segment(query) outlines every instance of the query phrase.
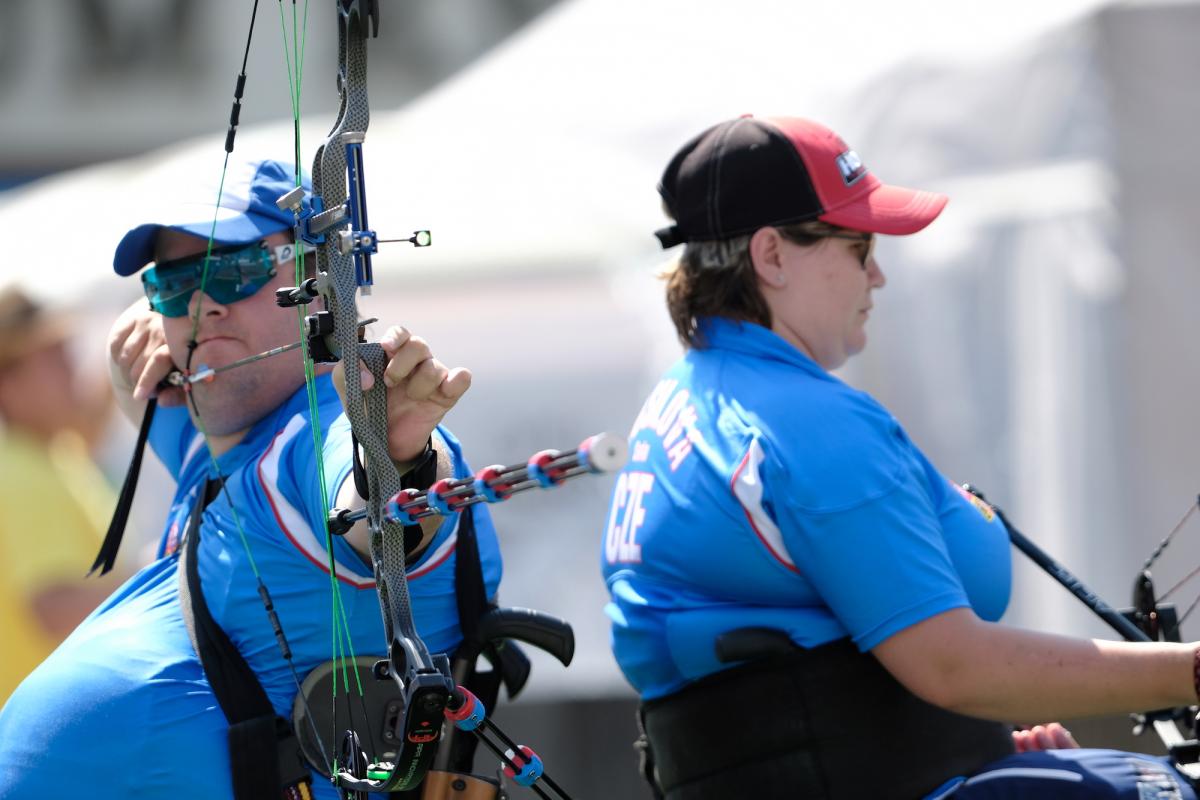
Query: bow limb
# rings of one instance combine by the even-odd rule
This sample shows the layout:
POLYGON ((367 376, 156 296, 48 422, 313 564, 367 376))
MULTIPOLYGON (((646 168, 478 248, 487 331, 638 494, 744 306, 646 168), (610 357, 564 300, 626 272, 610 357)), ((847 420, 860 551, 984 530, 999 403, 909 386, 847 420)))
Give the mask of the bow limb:
POLYGON ((367 20, 357 4, 339 3, 339 51, 343 59, 341 67, 342 99, 338 120, 313 162, 314 190, 320 193, 325 208, 345 216, 342 225, 351 224, 351 231, 327 232, 318 253, 318 268, 325 267, 327 286, 323 293, 332 321, 333 344, 345 363, 344 406, 355 436, 363 450, 368 486, 367 510, 371 533, 371 546, 386 632, 390 642, 397 632, 413 640, 422 662, 428 663, 429 656, 412 623, 411 603, 408 592, 402 526, 387 521, 382 515, 383 503, 401 489, 400 474, 389 454, 387 438, 387 388, 382 376, 388 359, 380 344, 359 342, 356 295, 360 285, 369 286, 372 245, 345 247, 345 243, 364 235, 366 216, 360 147, 370 121, 366 83, 366 56, 367 20), (375 378, 372 388, 364 391, 359 370, 354 367, 356 358, 361 359, 375 378))
POLYGON ((307 222, 308 233, 322 238, 317 253, 318 289, 325 302, 325 311, 310 316, 309 329, 328 358, 342 358, 344 369, 343 406, 364 457, 371 556, 389 651, 387 672, 405 694, 404 719, 395 763, 376 774, 363 770, 361 751, 351 734, 343 739, 347 761, 336 779, 345 792, 382 792, 407 789, 419 784, 432 760, 441 726, 442 711, 452 688, 446 657, 432 658, 415 628, 407 580, 403 525, 384 516, 384 503, 401 489, 401 476, 389 453, 387 430, 387 388, 383 375, 389 358, 380 344, 359 342, 357 289, 372 285, 371 256, 376 250, 376 236, 368 227, 361 146, 370 120, 366 83, 366 40, 377 28, 377 8, 373 2, 338 0, 340 109, 333 129, 317 152, 313 163, 314 215, 307 222), (372 388, 364 391, 356 361, 361 360, 374 377, 372 388))

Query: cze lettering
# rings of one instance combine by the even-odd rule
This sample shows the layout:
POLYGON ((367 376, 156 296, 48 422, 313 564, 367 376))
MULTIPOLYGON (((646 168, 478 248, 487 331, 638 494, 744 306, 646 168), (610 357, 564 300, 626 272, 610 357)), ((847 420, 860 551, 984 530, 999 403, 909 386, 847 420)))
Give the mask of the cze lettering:
POLYGON ((605 538, 605 556, 609 564, 641 562, 641 546, 637 542, 637 534, 645 519, 644 498, 654 487, 654 477, 651 473, 633 471, 621 473, 618 478, 605 538))

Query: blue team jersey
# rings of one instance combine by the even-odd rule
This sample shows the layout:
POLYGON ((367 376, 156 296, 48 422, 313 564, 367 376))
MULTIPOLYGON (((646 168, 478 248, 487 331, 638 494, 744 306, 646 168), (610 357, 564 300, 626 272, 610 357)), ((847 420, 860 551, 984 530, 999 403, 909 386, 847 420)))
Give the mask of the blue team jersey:
POLYGON ((608 605, 614 653, 623 672, 645 700, 661 697, 722 668, 714 653, 715 636, 746 625, 780 628, 801 646, 812 647, 848 636, 864 652, 901 630, 948 609, 970 606, 982 619, 998 620, 1008 603, 1011 565, 1007 533, 992 510, 938 473, 887 410, 866 393, 851 388, 769 330, 754 324, 711 318, 702 323, 708 346, 691 350, 665 374, 644 405, 630 433, 630 459, 615 485, 602 551, 602 567, 613 601, 608 605))
MULTIPOLYGON (((199 490, 214 473, 207 451, 184 409, 160 409, 152 428, 151 445, 179 483, 156 561, 133 577, 88 618, 18 689, 0 713, 0 798, 43 796, 54 782, 70 783, 97 800, 137 797, 232 798, 225 718, 211 691, 182 620, 179 595, 178 550, 199 490)), ((305 390, 299 390, 289 401, 255 425, 242 441, 218 460, 227 488, 204 510, 197 560, 202 589, 210 611, 254 671, 278 714, 289 719, 296 687, 257 594, 250 557, 270 592, 300 676, 331 657, 331 578, 324 533, 324 513, 305 390), (249 556, 241 541, 238 522, 249 543, 249 556)), ((446 519, 429 547, 408 571, 415 625, 432 652, 450 652, 461 639, 453 581, 458 515, 446 519)), ((344 613, 357 655, 382 654, 387 648, 372 571, 345 541, 334 538, 334 568, 344 613)), ((350 430, 328 376, 317 380, 324 466, 332 498, 351 470, 350 430)), ((488 595, 495 594, 501 575, 499 548, 489 514, 478 505, 475 520, 488 595)), ((456 476, 470 475, 457 440, 441 427, 437 433, 453 456, 456 476)), ((316 775, 316 797, 335 799, 333 787, 316 775)))

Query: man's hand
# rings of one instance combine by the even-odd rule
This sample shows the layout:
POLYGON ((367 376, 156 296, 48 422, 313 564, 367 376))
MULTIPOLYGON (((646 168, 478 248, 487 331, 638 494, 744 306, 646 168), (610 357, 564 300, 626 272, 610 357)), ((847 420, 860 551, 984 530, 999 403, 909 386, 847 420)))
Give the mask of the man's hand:
MULTIPOLYGON (((384 372, 384 381, 387 391, 389 453, 394 461, 401 463, 413 461, 421 455, 433 430, 471 385, 471 373, 465 368, 449 369, 434 357, 427 343, 402 327, 392 326, 379 341, 389 360, 384 372)), ((341 399, 345 404, 343 363, 339 362, 334 369, 333 381, 341 399)), ((360 361, 359 365, 364 391, 374 385, 374 378, 360 361)))
POLYGON ((161 316, 150 310, 144 300, 139 300, 119 316, 110 331, 108 342, 110 375, 117 400, 123 412, 136 423, 140 417, 143 403, 156 395, 161 406, 179 406, 185 404, 185 394, 177 386, 159 390, 158 385, 175 367, 167 347, 161 316))
POLYGON ((1056 749, 1071 749, 1080 747, 1070 732, 1058 722, 1052 722, 1044 725, 1037 725, 1027 729, 1013 732, 1013 743, 1017 753, 1056 749))

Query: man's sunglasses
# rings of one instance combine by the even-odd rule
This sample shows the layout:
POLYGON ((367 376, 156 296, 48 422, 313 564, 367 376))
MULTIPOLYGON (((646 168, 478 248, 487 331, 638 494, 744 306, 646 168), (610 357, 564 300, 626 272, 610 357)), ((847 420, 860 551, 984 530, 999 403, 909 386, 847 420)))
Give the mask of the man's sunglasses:
POLYGON ((236 245, 214 249, 208 254, 202 253, 153 265, 142 273, 143 286, 152 309, 166 317, 179 317, 187 315, 189 302, 194 292, 200 288, 203 279, 203 292, 219 304, 226 305, 251 297, 276 275, 276 264, 291 260, 295 255, 295 244, 277 246, 273 254, 265 240, 247 245, 236 245))

